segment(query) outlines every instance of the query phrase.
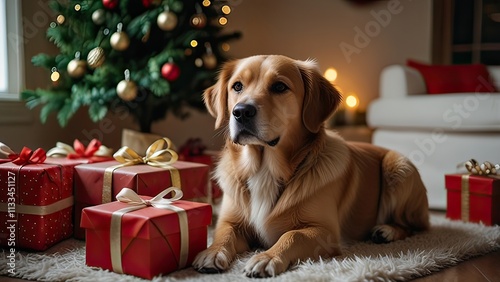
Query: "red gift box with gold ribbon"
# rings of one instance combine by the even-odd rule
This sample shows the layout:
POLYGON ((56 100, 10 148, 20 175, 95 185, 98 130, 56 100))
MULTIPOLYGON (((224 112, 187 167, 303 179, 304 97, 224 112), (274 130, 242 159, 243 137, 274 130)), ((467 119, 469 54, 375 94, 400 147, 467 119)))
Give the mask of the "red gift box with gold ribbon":
POLYGON ((84 231, 80 226, 80 216, 83 208, 114 201, 117 194, 123 187, 131 188, 139 194, 152 197, 162 191, 165 187, 172 186, 178 187, 183 190, 185 200, 203 200, 207 195, 209 170, 207 165, 178 161, 176 152, 170 149, 170 140, 163 138, 153 143, 144 157, 140 156, 135 152, 127 147, 123 147, 114 154, 116 161, 80 165, 75 168, 75 223, 74 238, 85 239, 84 231))
POLYGON ((73 182, 73 165, 44 163, 46 158, 45 151, 38 149, 33 151, 25 147, 20 154, 9 154, 10 162, 0 164, 0 222, 0 246, 15 249, 19 248, 23 249, 44 250, 58 242, 71 236, 72 232, 73 182))
POLYGON ((465 174, 449 174, 445 176, 445 184, 447 191, 447 207, 446 216, 451 219, 462 220, 466 222, 481 222, 486 225, 500 224, 500 178, 497 176, 485 176, 465 174))
POLYGON ((82 212, 81 226, 86 229, 86 264, 90 266, 99 267, 119 273, 123 273, 145 278, 150 280, 155 276, 168 273, 190 266, 196 255, 207 247, 207 229, 211 221, 212 213, 211 206, 207 204, 179 200, 180 190, 172 188, 165 190, 154 198, 139 196, 130 189, 124 188, 117 197, 118 201, 86 208, 82 212), (175 192, 172 199, 164 199, 163 196, 175 192))
MULTIPOLYGON (((185 161, 189 162, 200 163, 208 165, 211 173, 213 173, 215 166, 216 160, 220 152, 214 151, 208 151, 200 138, 189 138, 179 149, 179 160, 185 161)), ((210 182, 209 194, 208 196, 212 199, 217 199, 222 197, 222 191, 215 180, 213 178, 210 182)))

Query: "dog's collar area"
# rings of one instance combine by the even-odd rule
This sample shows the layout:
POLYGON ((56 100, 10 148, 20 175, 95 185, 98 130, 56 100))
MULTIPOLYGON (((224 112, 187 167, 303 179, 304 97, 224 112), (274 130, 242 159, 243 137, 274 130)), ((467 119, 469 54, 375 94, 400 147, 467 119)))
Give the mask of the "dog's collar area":
POLYGON ((280 140, 280 137, 277 138, 266 143, 270 146, 273 147, 277 145, 280 140))

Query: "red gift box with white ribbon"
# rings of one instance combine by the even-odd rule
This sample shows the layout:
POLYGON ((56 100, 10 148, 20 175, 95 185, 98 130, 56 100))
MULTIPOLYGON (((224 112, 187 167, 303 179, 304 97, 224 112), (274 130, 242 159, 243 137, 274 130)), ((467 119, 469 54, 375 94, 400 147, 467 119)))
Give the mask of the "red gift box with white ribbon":
POLYGON ((148 279, 190 266, 196 255, 207 247, 207 231, 212 215, 212 209, 210 205, 202 203, 179 200, 182 195, 182 190, 171 187, 153 198, 144 196, 138 196, 132 189, 124 188, 117 196, 117 201, 82 209, 81 227, 86 229, 86 265, 98 267, 120 273, 128 274, 148 279), (162 198, 174 192, 174 197, 168 199, 162 198))

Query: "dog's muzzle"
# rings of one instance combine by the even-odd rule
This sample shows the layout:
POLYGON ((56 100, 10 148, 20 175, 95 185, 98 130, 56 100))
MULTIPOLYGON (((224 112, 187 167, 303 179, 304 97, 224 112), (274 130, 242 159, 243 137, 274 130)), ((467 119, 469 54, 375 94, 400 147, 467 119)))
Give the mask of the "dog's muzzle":
POLYGON ((257 109, 254 105, 245 103, 239 103, 234 106, 232 112, 232 116, 235 121, 231 128, 232 133, 231 134, 233 142, 240 144, 245 144, 249 140, 258 140, 272 147, 274 147, 279 142, 280 138, 278 137, 270 141, 262 139, 256 127, 256 123, 257 109))
POLYGON ((235 119, 238 123, 240 123, 245 126, 251 125, 253 122, 254 117, 256 116, 257 110, 254 105, 242 103, 237 103, 233 109, 232 113, 235 119))

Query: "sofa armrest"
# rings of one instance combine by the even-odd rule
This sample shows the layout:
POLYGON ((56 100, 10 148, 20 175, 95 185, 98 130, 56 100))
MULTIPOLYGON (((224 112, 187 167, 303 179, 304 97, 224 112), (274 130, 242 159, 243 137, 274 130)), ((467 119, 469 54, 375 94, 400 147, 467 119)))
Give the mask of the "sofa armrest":
POLYGON ((498 92, 499 90, 500 92, 500 66, 488 66, 488 70, 495 86, 498 92))
POLYGON ((420 73, 416 70, 407 66, 401 65, 391 65, 384 68, 381 73, 380 80, 380 98, 395 98, 418 94, 425 94, 427 91, 424 79, 420 73))

